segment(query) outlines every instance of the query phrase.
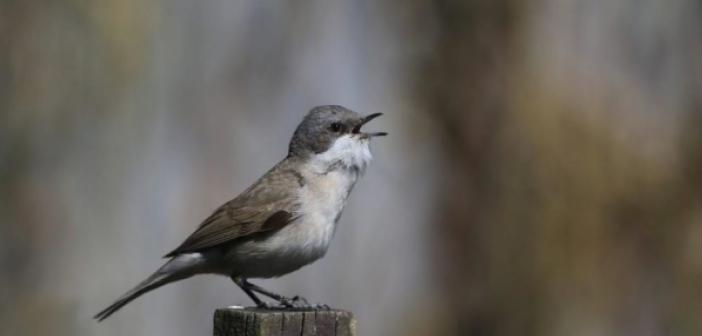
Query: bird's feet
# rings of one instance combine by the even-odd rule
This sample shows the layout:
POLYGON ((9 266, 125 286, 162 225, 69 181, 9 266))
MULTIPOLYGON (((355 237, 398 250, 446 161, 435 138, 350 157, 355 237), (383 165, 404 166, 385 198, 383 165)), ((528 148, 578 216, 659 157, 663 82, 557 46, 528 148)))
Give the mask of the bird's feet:
POLYGON ((327 310, 331 309, 328 305, 324 304, 310 304, 304 297, 298 296, 290 298, 286 297, 282 297, 278 300, 277 304, 272 304, 268 302, 262 301, 256 305, 257 307, 262 309, 277 310, 327 310))
POLYGON ((331 307, 329 305, 325 304, 314 304, 313 307, 316 310, 331 310, 331 307))
POLYGON ((310 304, 309 303, 304 297, 299 296, 295 296, 291 298, 283 297, 280 301, 281 305, 282 305, 289 308, 310 308, 310 304))
POLYGON ((261 309, 270 310, 277 310, 281 309, 281 306, 278 304, 273 304, 269 302, 264 301, 260 301, 256 303, 257 308, 261 309))

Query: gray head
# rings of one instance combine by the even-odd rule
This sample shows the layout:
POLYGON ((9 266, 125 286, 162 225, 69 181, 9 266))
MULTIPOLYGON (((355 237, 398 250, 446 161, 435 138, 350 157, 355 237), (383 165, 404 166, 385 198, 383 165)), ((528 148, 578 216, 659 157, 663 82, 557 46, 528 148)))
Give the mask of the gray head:
POLYGON ((337 139, 348 134, 359 141, 365 141, 374 136, 383 136, 388 134, 384 132, 365 133, 361 131, 361 127, 366 123, 382 114, 376 113, 365 116, 338 105, 326 105, 315 107, 307 114, 299 125, 294 133, 289 146, 289 155, 294 156, 306 157, 312 154, 318 154, 326 152, 334 143, 337 139))

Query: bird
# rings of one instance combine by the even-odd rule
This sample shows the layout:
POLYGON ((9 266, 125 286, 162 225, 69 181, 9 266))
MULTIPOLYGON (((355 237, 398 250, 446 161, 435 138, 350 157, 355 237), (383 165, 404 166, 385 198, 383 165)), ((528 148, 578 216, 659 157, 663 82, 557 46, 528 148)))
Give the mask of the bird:
POLYGON ((297 126, 289 143, 287 156, 276 164, 243 192, 218 208, 197 227, 180 245, 163 257, 169 259, 151 275, 93 317, 101 322, 138 297, 167 284, 201 274, 227 275, 260 308, 293 308, 328 307, 324 305, 311 305, 302 296, 286 297, 251 283, 248 279, 278 277, 295 271, 323 257, 326 253, 352 189, 371 161, 370 139, 385 136, 387 132, 363 132, 361 127, 383 113, 363 115, 339 105, 325 105, 312 108, 297 126), (262 300, 258 294, 276 300, 273 304, 262 300))

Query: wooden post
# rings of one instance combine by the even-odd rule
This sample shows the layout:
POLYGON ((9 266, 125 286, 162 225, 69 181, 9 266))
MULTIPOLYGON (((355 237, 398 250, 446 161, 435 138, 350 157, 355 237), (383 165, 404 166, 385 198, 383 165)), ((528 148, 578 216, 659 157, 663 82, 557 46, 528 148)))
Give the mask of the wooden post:
POLYGON ((222 308, 216 310, 214 317, 214 336, 314 336, 356 336, 356 322, 351 312, 339 310, 269 310, 254 308, 222 308))

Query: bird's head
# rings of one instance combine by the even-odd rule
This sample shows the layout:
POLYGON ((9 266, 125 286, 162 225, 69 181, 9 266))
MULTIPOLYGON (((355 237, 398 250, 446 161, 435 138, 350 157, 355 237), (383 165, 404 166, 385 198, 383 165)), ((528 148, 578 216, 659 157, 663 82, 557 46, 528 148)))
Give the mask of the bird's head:
POLYGON ((343 165, 356 165, 363 169, 370 160, 369 143, 372 137, 385 136, 387 132, 363 132, 361 129, 363 125, 383 114, 375 113, 365 116, 338 105, 326 105, 313 108, 304 118, 295 131, 289 146, 289 155, 304 158, 310 158, 327 161, 334 164, 338 161, 343 165))

